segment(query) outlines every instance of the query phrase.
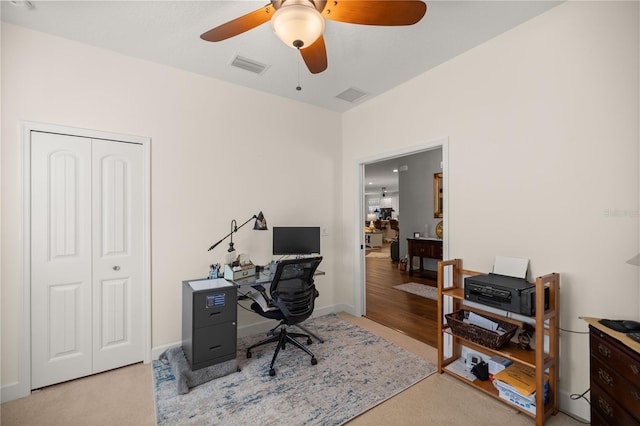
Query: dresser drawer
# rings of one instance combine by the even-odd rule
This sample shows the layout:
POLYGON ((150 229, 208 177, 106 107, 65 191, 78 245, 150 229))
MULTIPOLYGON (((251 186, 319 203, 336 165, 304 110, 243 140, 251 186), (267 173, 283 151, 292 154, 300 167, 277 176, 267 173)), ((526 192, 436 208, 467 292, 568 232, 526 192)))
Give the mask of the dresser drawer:
POLYGON ((591 357, 590 369, 592 384, 594 383, 604 390, 616 401, 623 407, 626 407, 637 420, 640 424, 640 389, 632 384, 607 364, 602 363, 599 358, 591 357))
POLYGON ((592 408, 591 410, 591 414, 590 425, 593 426, 611 426, 608 422, 604 420, 600 414, 592 408))
POLYGON ((640 389, 640 362, 637 354, 623 344, 608 336, 601 331, 593 328, 590 341, 590 348, 592 356, 598 358, 604 364, 609 366, 614 369, 623 377, 636 387, 640 389))
POLYGON ((638 426, 638 420, 634 418, 614 400, 614 398, 608 394, 592 380, 591 387, 591 409, 593 414, 594 410, 601 418, 600 420, 605 422, 604 424, 619 426, 638 426))

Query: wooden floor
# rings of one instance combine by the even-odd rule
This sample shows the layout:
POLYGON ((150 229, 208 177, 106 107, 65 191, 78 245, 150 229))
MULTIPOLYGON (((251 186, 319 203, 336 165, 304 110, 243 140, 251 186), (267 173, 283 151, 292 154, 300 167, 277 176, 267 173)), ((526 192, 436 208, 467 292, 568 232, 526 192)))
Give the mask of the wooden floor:
MULTIPOLYGON (((404 283, 413 282, 434 286, 438 285, 434 279, 426 279, 400 271, 397 263, 392 262, 390 256, 383 258, 366 256, 366 311, 365 316, 369 319, 401 332, 433 347, 437 347, 437 335, 436 331, 437 311, 436 301, 392 288, 393 286, 404 283)), ((372 251, 383 252, 388 252, 389 246, 386 242, 382 249, 372 251)))

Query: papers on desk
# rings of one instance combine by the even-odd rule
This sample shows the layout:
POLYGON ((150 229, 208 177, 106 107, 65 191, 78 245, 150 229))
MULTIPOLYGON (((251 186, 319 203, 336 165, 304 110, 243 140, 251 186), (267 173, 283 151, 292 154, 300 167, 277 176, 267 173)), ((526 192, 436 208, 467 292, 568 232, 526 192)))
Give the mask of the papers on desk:
POLYGON ((217 278, 213 279, 203 279, 188 281, 188 283, 192 288, 195 291, 207 290, 223 288, 232 286, 233 284, 226 280, 221 278, 217 278))

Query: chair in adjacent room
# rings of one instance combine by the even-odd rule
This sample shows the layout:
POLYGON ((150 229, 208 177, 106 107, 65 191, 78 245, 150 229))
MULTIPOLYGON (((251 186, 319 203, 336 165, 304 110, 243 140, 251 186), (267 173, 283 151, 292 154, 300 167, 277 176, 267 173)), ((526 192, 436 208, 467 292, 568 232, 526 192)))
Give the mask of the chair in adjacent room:
POLYGON ((268 343, 278 342, 271 362, 269 373, 271 377, 275 375, 274 365, 280 350, 285 349, 286 345, 290 344, 306 352, 311 358, 311 364, 316 366, 317 360, 314 354, 304 345, 296 339, 301 338, 306 339, 307 346, 312 343, 311 335, 287 331, 287 327, 300 324, 311 316, 314 309, 315 299, 318 295, 314 283, 314 274, 323 257, 313 257, 300 259, 284 260, 279 262, 273 277, 268 294, 264 288, 260 286, 253 287, 261 292, 267 303, 268 308, 264 309, 259 303, 253 303, 250 308, 263 317, 281 321, 278 325, 268 332, 268 338, 249 347, 246 352, 247 358, 251 358, 253 349, 268 343))

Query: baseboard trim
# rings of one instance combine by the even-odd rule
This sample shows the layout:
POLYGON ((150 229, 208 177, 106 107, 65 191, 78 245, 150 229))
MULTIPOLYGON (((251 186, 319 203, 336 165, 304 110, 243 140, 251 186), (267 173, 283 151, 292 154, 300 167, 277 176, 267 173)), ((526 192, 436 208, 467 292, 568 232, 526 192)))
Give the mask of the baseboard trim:
POLYGON ((21 386, 19 382, 15 382, 6 384, 0 387, 0 399, 1 403, 3 403, 19 399, 30 395, 30 391, 28 389, 25 394, 24 386, 21 386))
POLYGON ((559 390, 558 395, 559 405, 560 411, 577 419, 586 423, 590 423, 590 406, 586 401, 581 399, 575 400, 571 398, 571 394, 565 391, 559 390))

